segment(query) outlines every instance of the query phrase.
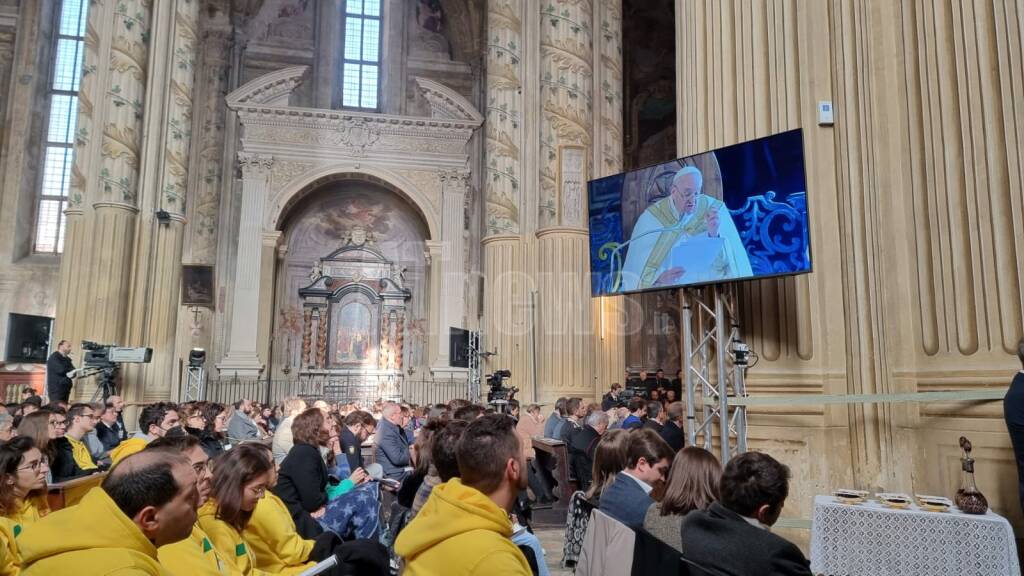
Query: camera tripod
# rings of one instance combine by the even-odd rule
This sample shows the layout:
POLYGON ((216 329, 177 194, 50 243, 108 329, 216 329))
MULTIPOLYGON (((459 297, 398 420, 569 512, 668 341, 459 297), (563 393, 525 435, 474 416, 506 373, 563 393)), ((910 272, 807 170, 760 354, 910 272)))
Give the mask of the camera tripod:
POLYGON ((117 391, 115 382, 117 370, 117 365, 110 365, 105 367, 100 367, 97 369, 98 385, 92 396, 90 402, 94 403, 101 399, 105 403, 111 395, 116 395, 117 391))

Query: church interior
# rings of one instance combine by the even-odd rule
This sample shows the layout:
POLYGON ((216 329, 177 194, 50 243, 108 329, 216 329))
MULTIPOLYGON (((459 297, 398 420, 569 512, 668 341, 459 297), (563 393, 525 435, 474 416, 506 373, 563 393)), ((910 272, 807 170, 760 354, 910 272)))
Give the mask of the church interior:
MULTIPOLYGON (((816 498, 842 488, 888 493, 953 495, 965 480, 966 458, 992 513, 1008 522, 1014 564, 1023 535, 1024 431, 1016 456, 1003 397, 1024 357, 1024 3, 1012 0, 0 0, 0 394, 15 404, 26 385, 46 395, 47 359, 66 340, 75 368, 111 347, 151 348, 142 360, 129 358, 75 379, 70 399, 85 403, 115 392, 124 400, 129 431, 147 403, 251 399, 272 407, 293 396, 339 403, 389 400, 427 407, 466 397, 486 405, 490 375, 504 370, 521 406, 538 403, 545 418, 560 397, 600 403, 612 385, 661 370, 677 385, 691 439, 725 461, 739 447, 769 454, 793 471, 785 507, 773 530, 811 556, 816 545, 816 498), (707 285, 594 295, 593 181, 798 129, 802 131, 806 272, 707 285), (756 361, 742 361, 743 386, 733 380, 732 342, 741 342, 756 361)), ((668 185, 637 176, 631 182, 647 191, 633 213, 670 194, 668 185)), ((706 195, 722 183, 722 168, 701 165, 706 195)), ((545 552, 552 567, 562 558, 560 530, 545 552)))

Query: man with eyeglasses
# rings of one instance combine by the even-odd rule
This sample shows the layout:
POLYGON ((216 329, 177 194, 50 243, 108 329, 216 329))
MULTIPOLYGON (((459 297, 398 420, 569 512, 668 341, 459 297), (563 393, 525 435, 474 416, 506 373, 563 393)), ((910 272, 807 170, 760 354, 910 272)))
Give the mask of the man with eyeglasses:
MULTIPOLYGON (((226 574, 232 564, 220 556, 207 535, 196 521, 188 538, 159 548, 158 555, 161 565, 174 574, 187 574, 195 576, 216 575, 226 574)), ((159 452, 182 454, 188 458, 196 475, 198 496, 197 508, 202 506, 209 497, 212 486, 212 475, 208 454, 203 450, 198 438, 191 435, 165 436, 151 442, 142 453, 159 452)))
POLYGON ((110 453, 112 465, 116 465, 119 461, 128 456, 142 451, 150 441, 169 435, 181 435, 185 433, 180 425, 180 421, 176 405, 168 402, 158 402, 146 406, 141 410, 139 418, 139 428, 131 438, 122 442, 114 449, 110 453))
POLYGON ((52 469, 53 480, 57 482, 98 472, 99 468, 93 459, 83 438, 96 427, 95 410, 88 404, 81 403, 72 405, 65 418, 59 414, 52 414, 51 419, 64 419, 66 431, 62 437, 53 441, 56 448, 52 469))

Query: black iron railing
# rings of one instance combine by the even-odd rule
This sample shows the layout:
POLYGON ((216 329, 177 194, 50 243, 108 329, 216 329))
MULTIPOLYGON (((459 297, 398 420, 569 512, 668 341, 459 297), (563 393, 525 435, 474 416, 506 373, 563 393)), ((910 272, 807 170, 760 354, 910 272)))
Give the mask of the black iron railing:
POLYGON ((353 375, 349 376, 322 376, 293 379, 280 379, 212 378, 207 381, 204 395, 206 400, 228 404, 242 398, 250 399, 269 405, 279 404, 285 397, 296 396, 312 401, 321 399, 338 403, 358 402, 367 405, 379 399, 399 401, 420 405, 443 403, 459 398, 477 401, 467 380, 455 378, 427 379, 412 379, 393 376, 353 375))

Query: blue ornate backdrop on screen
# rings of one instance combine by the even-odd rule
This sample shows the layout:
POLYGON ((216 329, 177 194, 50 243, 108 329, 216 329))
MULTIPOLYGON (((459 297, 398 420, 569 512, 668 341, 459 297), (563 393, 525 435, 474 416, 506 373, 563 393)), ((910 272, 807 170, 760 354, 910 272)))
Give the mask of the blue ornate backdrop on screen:
MULTIPOLYGON (((637 217, 648 207, 669 194, 667 187, 670 181, 655 183, 663 178, 657 174, 684 166, 698 167, 704 177, 703 193, 724 202, 749 261, 751 274, 723 278, 724 281, 809 272, 811 268, 806 187, 802 132, 794 130, 661 164, 589 182, 591 250, 592 294, 597 295, 623 292, 621 272, 629 246, 627 231, 634 229, 637 217)), ((675 285, 659 285, 653 289, 671 288, 675 285)))

